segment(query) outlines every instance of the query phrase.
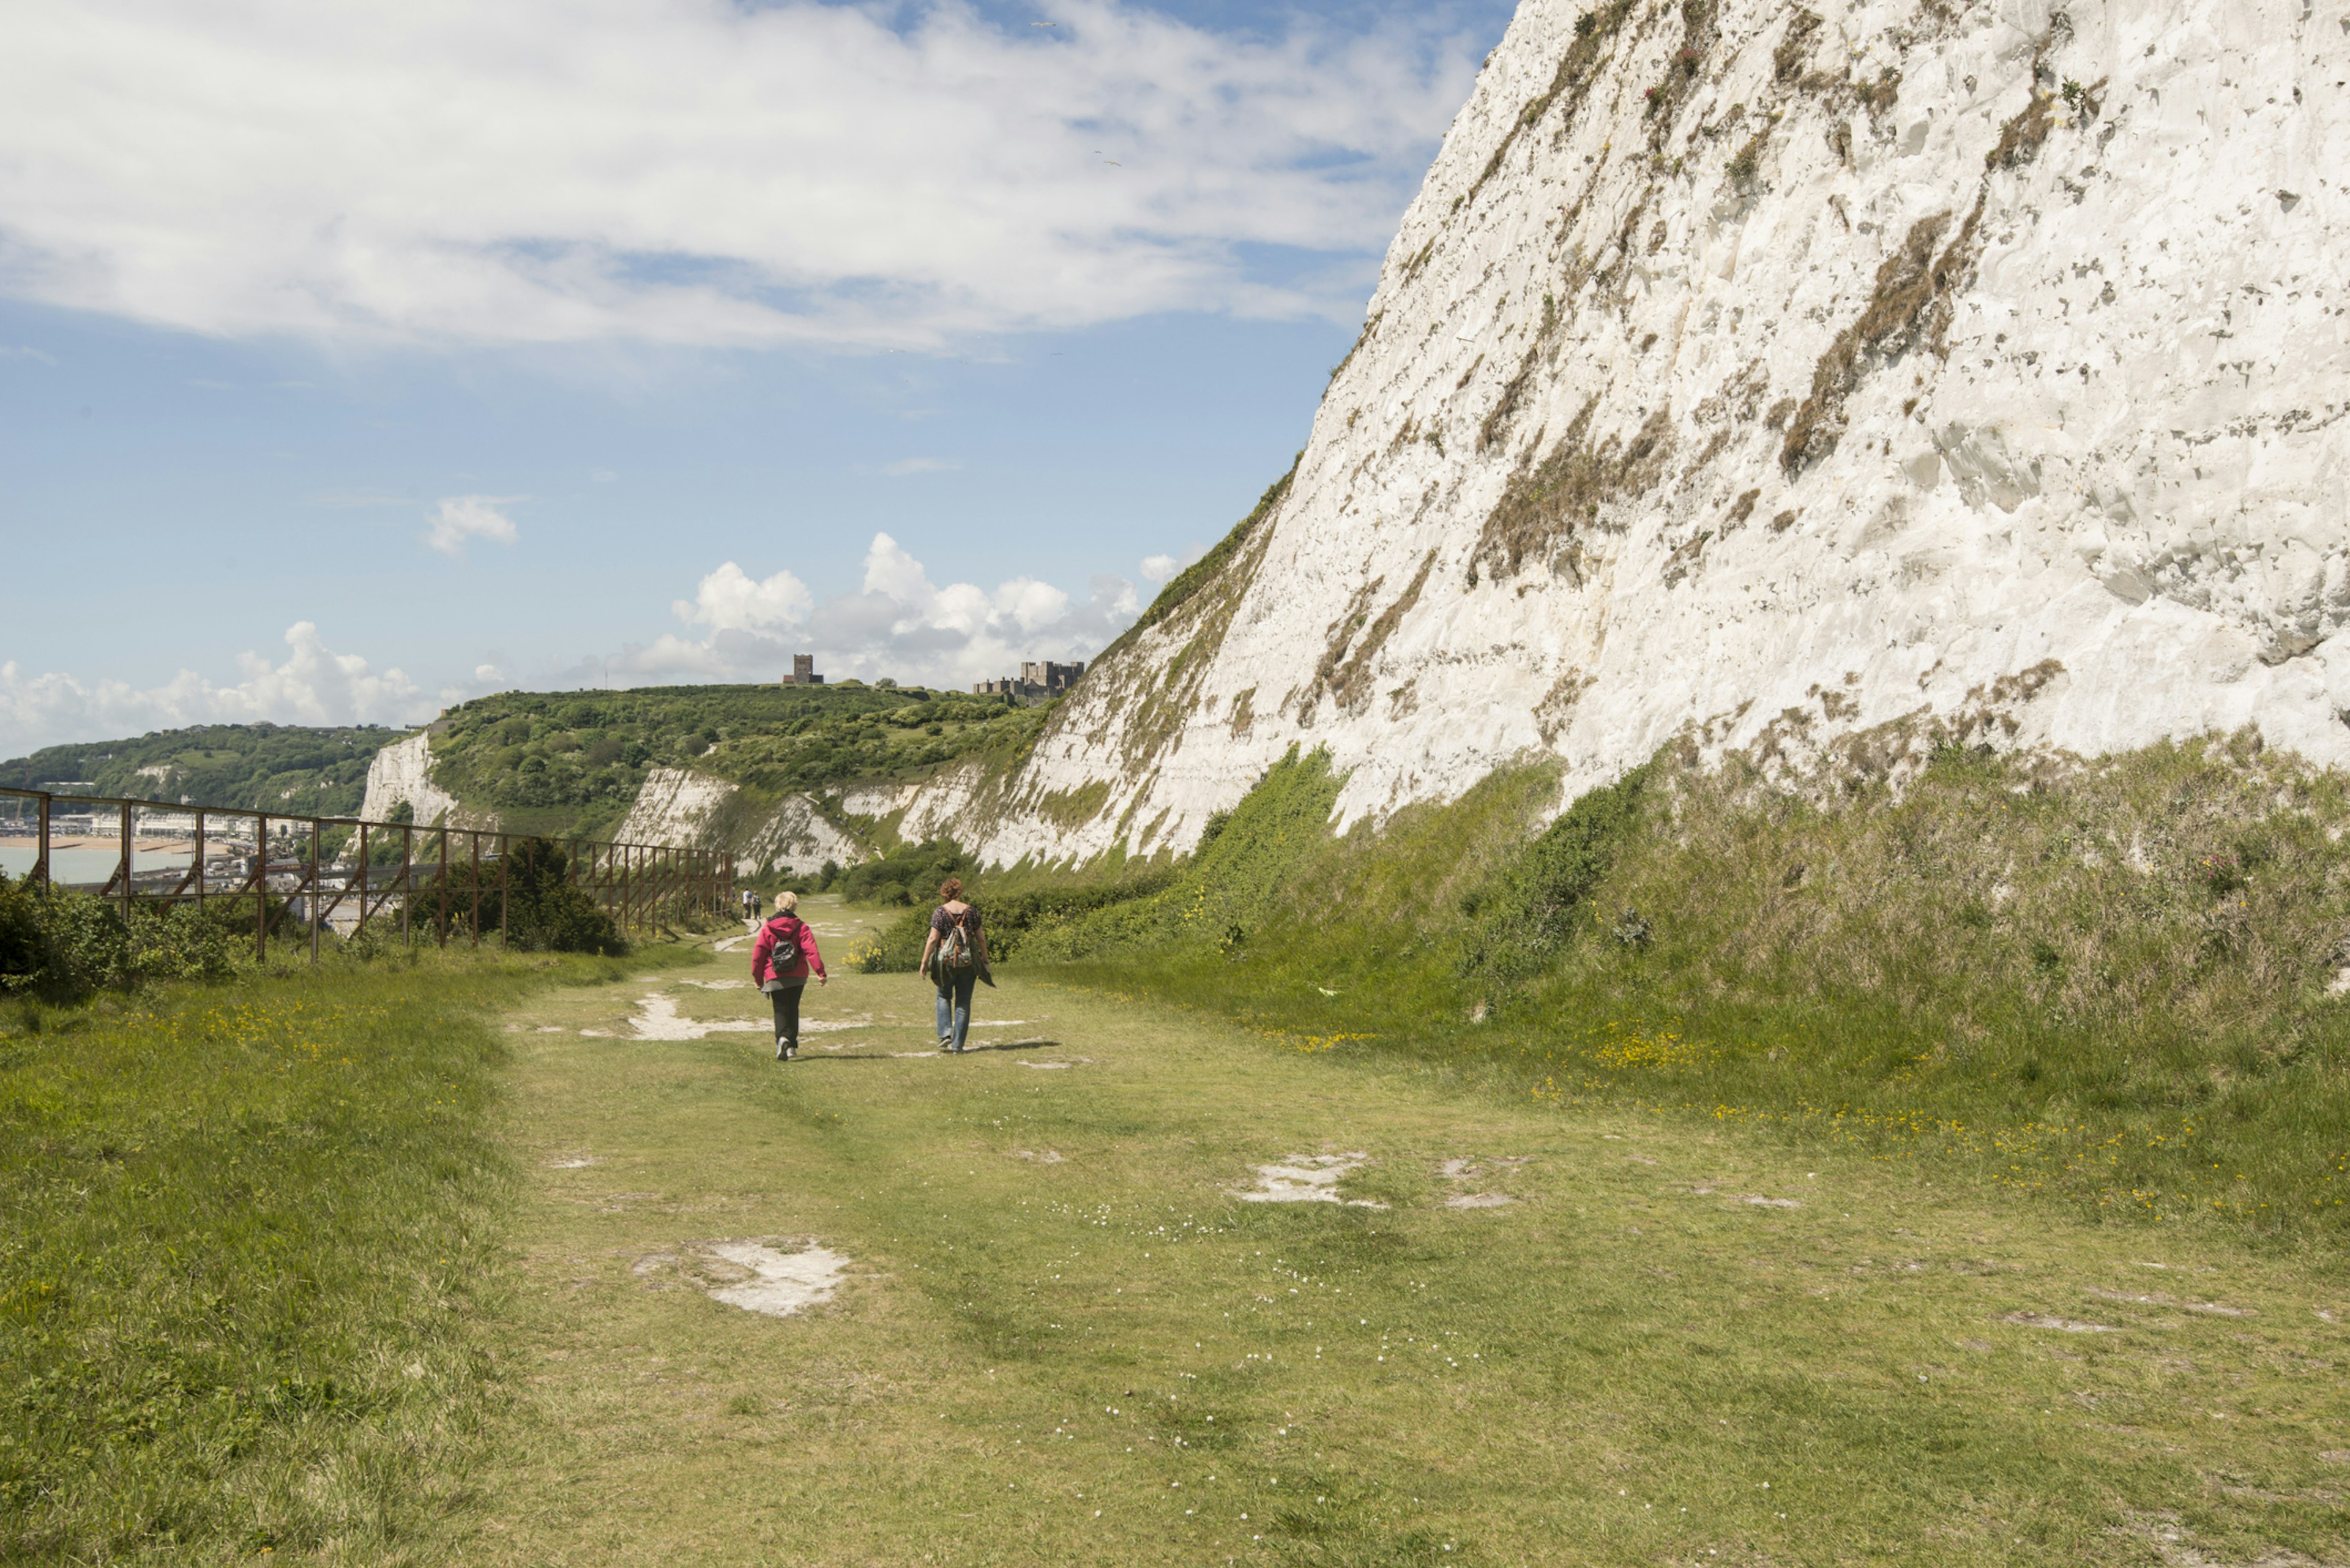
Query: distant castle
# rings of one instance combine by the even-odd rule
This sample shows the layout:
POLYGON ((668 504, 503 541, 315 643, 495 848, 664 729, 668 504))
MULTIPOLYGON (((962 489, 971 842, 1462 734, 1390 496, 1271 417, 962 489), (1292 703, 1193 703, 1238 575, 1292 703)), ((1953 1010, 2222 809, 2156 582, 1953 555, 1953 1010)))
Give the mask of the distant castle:
POLYGON ((787 686, 806 686, 825 684, 825 677, 816 672, 814 654, 795 654, 793 673, 782 679, 781 684, 787 686))
POLYGON ((1062 695, 1083 675, 1087 667, 1084 662, 1023 661, 1019 678, 977 682, 972 689, 976 695, 1007 696, 1022 700, 1038 700, 1062 695))

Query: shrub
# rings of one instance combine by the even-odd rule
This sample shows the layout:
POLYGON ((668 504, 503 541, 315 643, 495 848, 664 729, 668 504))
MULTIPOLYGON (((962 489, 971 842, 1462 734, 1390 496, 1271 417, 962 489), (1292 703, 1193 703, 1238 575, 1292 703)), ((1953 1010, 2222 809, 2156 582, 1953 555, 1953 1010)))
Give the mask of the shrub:
POLYGON ((244 941, 250 941, 250 920, 234 936, 226 921, 237 919, 237 906, 206 909, 191 902, 176 902, 163 909, 136 906, 127 937, 126 970, 139 979, 220 980, 234 972, 244 941))
MULTIPOLYGON (((1472 920, 1461 960, 1464 971, 1510 983, 1545 968, 1574 938, 1577 914, 1589 896, 1613 867, 1620 848, 1638 822, 1640 803, 1649 770, 1637 769, 1617 783, 1581 795, 1568 810, 1490 884, 1462 900, 1462 912, 1472 920)), ((1618 922, 1620 939, 1628 946, 1646 945, 1647 923, 1627 914, 1618 922), (1638 940, 1620 938, 1620 931, 1638 924, 1638 940)))
POLYGON ((899 846, 885 855, 850 867, 837 876, 837 887, 847 900, 888 907, 927 903, 935 888, 948 877, 965 874, 972 868, 969 858, 952 839, 899 846))
POLYGON ((627 951, 627 944, 608 914, 570 879, 569 857, 559 846, 542 838, 526 838, 515 845, 508 856, 504 875, 507 895, 498 920, 509 950, 590 953, 615 956, 627 951))
POLYGON ((0 990, 29 989, 45 968, 45 948, 37 901, 30 888, 21 881, 13 881, 0 872, 0 990))

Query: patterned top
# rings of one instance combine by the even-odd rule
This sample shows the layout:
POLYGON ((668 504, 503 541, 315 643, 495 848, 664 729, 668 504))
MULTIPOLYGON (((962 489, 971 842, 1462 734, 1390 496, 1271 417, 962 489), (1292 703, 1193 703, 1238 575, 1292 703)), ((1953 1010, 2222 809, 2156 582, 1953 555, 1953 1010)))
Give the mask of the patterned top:
POLYGON ((931 929, 942 938, 960 921, 970 935, 975 939, 982 929, 981 913, 975 906, 967 905, 960 916, 951 914, 942 906, 935 909, 931 919, 931 929))

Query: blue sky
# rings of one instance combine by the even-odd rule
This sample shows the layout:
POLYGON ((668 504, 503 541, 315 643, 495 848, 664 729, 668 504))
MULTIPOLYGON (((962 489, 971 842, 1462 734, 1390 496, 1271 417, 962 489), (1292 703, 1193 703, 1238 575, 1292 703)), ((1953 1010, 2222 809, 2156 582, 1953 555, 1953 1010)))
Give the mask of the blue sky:
POLYGON ((805 647, 831 672, 961 684, 1026 657, 1085 655, 1114 633, 1174 565, 1228 528, 1303 442, 1326 375, 1351 340, 1392 225, 1508 11, 1504 6, 760 6, 623 0, 537 34, 528 0, 484 30, 463 7, 258 5, 209 25, 162 3, 100 5, 44 18, 0 70, 0 753, 205 720, 411 722, 463 695, 509 687, 766 678, 805 647))

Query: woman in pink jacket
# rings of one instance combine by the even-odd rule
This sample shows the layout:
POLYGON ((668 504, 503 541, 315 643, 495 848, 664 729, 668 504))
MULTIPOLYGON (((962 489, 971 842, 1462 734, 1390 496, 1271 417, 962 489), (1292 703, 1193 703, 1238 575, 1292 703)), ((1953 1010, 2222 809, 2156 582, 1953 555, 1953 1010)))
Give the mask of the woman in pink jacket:
POLYGON ((796 916, 797 894, 786 890, 776 897, 776 914, 763 925, 753 950, 753 977, 754 984, 770 995, 774 1010, 777 1061, 791 1061, 796 1054, 801 992, 811 971, 820 986, 829 982, 813 929, 796 916))

